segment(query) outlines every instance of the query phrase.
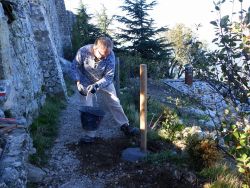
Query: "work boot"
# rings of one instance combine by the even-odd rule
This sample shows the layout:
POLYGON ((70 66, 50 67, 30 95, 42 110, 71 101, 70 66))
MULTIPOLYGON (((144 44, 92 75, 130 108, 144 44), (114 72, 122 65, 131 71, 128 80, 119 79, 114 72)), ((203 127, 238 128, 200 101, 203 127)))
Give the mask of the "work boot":
POLYGON ((121 131, 127 136, 136 136, 140 134, 140 130, 136 127, 134 127, 126 123, 127 124, 123 124, 120 128, 121 131))

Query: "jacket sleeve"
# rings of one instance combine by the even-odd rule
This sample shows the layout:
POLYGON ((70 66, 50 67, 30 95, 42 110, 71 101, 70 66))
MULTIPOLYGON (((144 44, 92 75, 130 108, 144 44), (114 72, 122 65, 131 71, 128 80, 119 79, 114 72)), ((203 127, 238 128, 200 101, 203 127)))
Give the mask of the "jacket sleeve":
POLYGON ((105 69, 104 74, 102 78, 96 82, 98 84, 99 88, 104 88, 111 84, 113 82, 115 70, 115 56, 113 52, 111 52, 111 53, 107 59, 106 62, 107 64, 105 69))

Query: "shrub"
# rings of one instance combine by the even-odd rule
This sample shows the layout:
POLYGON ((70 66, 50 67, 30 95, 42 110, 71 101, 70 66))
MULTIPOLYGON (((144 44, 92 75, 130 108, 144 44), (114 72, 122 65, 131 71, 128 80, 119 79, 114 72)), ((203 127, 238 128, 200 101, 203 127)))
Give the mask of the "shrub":
POLYGON ((188 137, 187 140, 186 145, 187 143, 186 150, 189 155, 191 163, 193 164, 195 169, 200 170, 204 168, 205 167, 210 167, 212 166, 222 158, 222 155, 217 148, 215 141, 210 138, 200 139, 197 133, 193 135, 188 137))
POLYGON ((167 138, 172 141, 176 139, 178 134, 184 129, 184 127, 183 125, 179 123, 179 120, 177 114, 173 111, 168 108, 165 107, 162 116, 161 121, 162 129, 166 135, 167 138))

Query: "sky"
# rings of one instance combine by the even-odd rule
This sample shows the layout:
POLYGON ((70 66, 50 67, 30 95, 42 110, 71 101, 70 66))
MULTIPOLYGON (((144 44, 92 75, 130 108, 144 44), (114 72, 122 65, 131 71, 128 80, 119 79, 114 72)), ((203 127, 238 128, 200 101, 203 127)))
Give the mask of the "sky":
MULTIPOLYGON (((158 27, 166 26, 170 29, 177 24, 181 23, 190 28, 196 32, 200 41, 206 41, 210 45, 214 37, 215 29, 214 31, 214 27, 209 23, 217 18, 216 14, 211 11, 214 11, 214 7, 213 0, 156 0, 157 4, 149 14, 151 18, 155 19, 155 26, 158 27), (195 29, 197 24, 201 24, 202 28, 201 26, 198 30, 195 29)), ((123 0, 65 0, 66 9, 75 12, 81 1, 86 5, 87 9, 87 13, 94 14, 100 11, 103 4, 107 9, 107 13, 109 16, 116 15, 121 15, 121 9, 118 7, 123 4, 123 0)), ((222 14, 231 14, 232 10, 237 11, 239 10, 239 5, 238 0, 233 0, 236 2, 234 8, 228 0, 228 3, 224 4, 222 8, 223 12, 222 14)), ((243 7, 247 10, 250 5, 250 0, 243 0, 243 7)), ((238 19, 235 15, 233 19, 238 19)))

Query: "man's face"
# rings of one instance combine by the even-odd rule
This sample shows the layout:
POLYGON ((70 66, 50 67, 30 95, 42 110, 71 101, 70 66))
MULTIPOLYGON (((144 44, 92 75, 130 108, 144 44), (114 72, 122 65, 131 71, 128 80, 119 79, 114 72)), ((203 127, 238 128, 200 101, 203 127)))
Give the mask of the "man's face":
POLYGON ((105 58, 109 55, 110 51, 110 50, 103 46, 99 45, 98 45, 94 47, 94 56, 99 60, 101 60, 105 58))

